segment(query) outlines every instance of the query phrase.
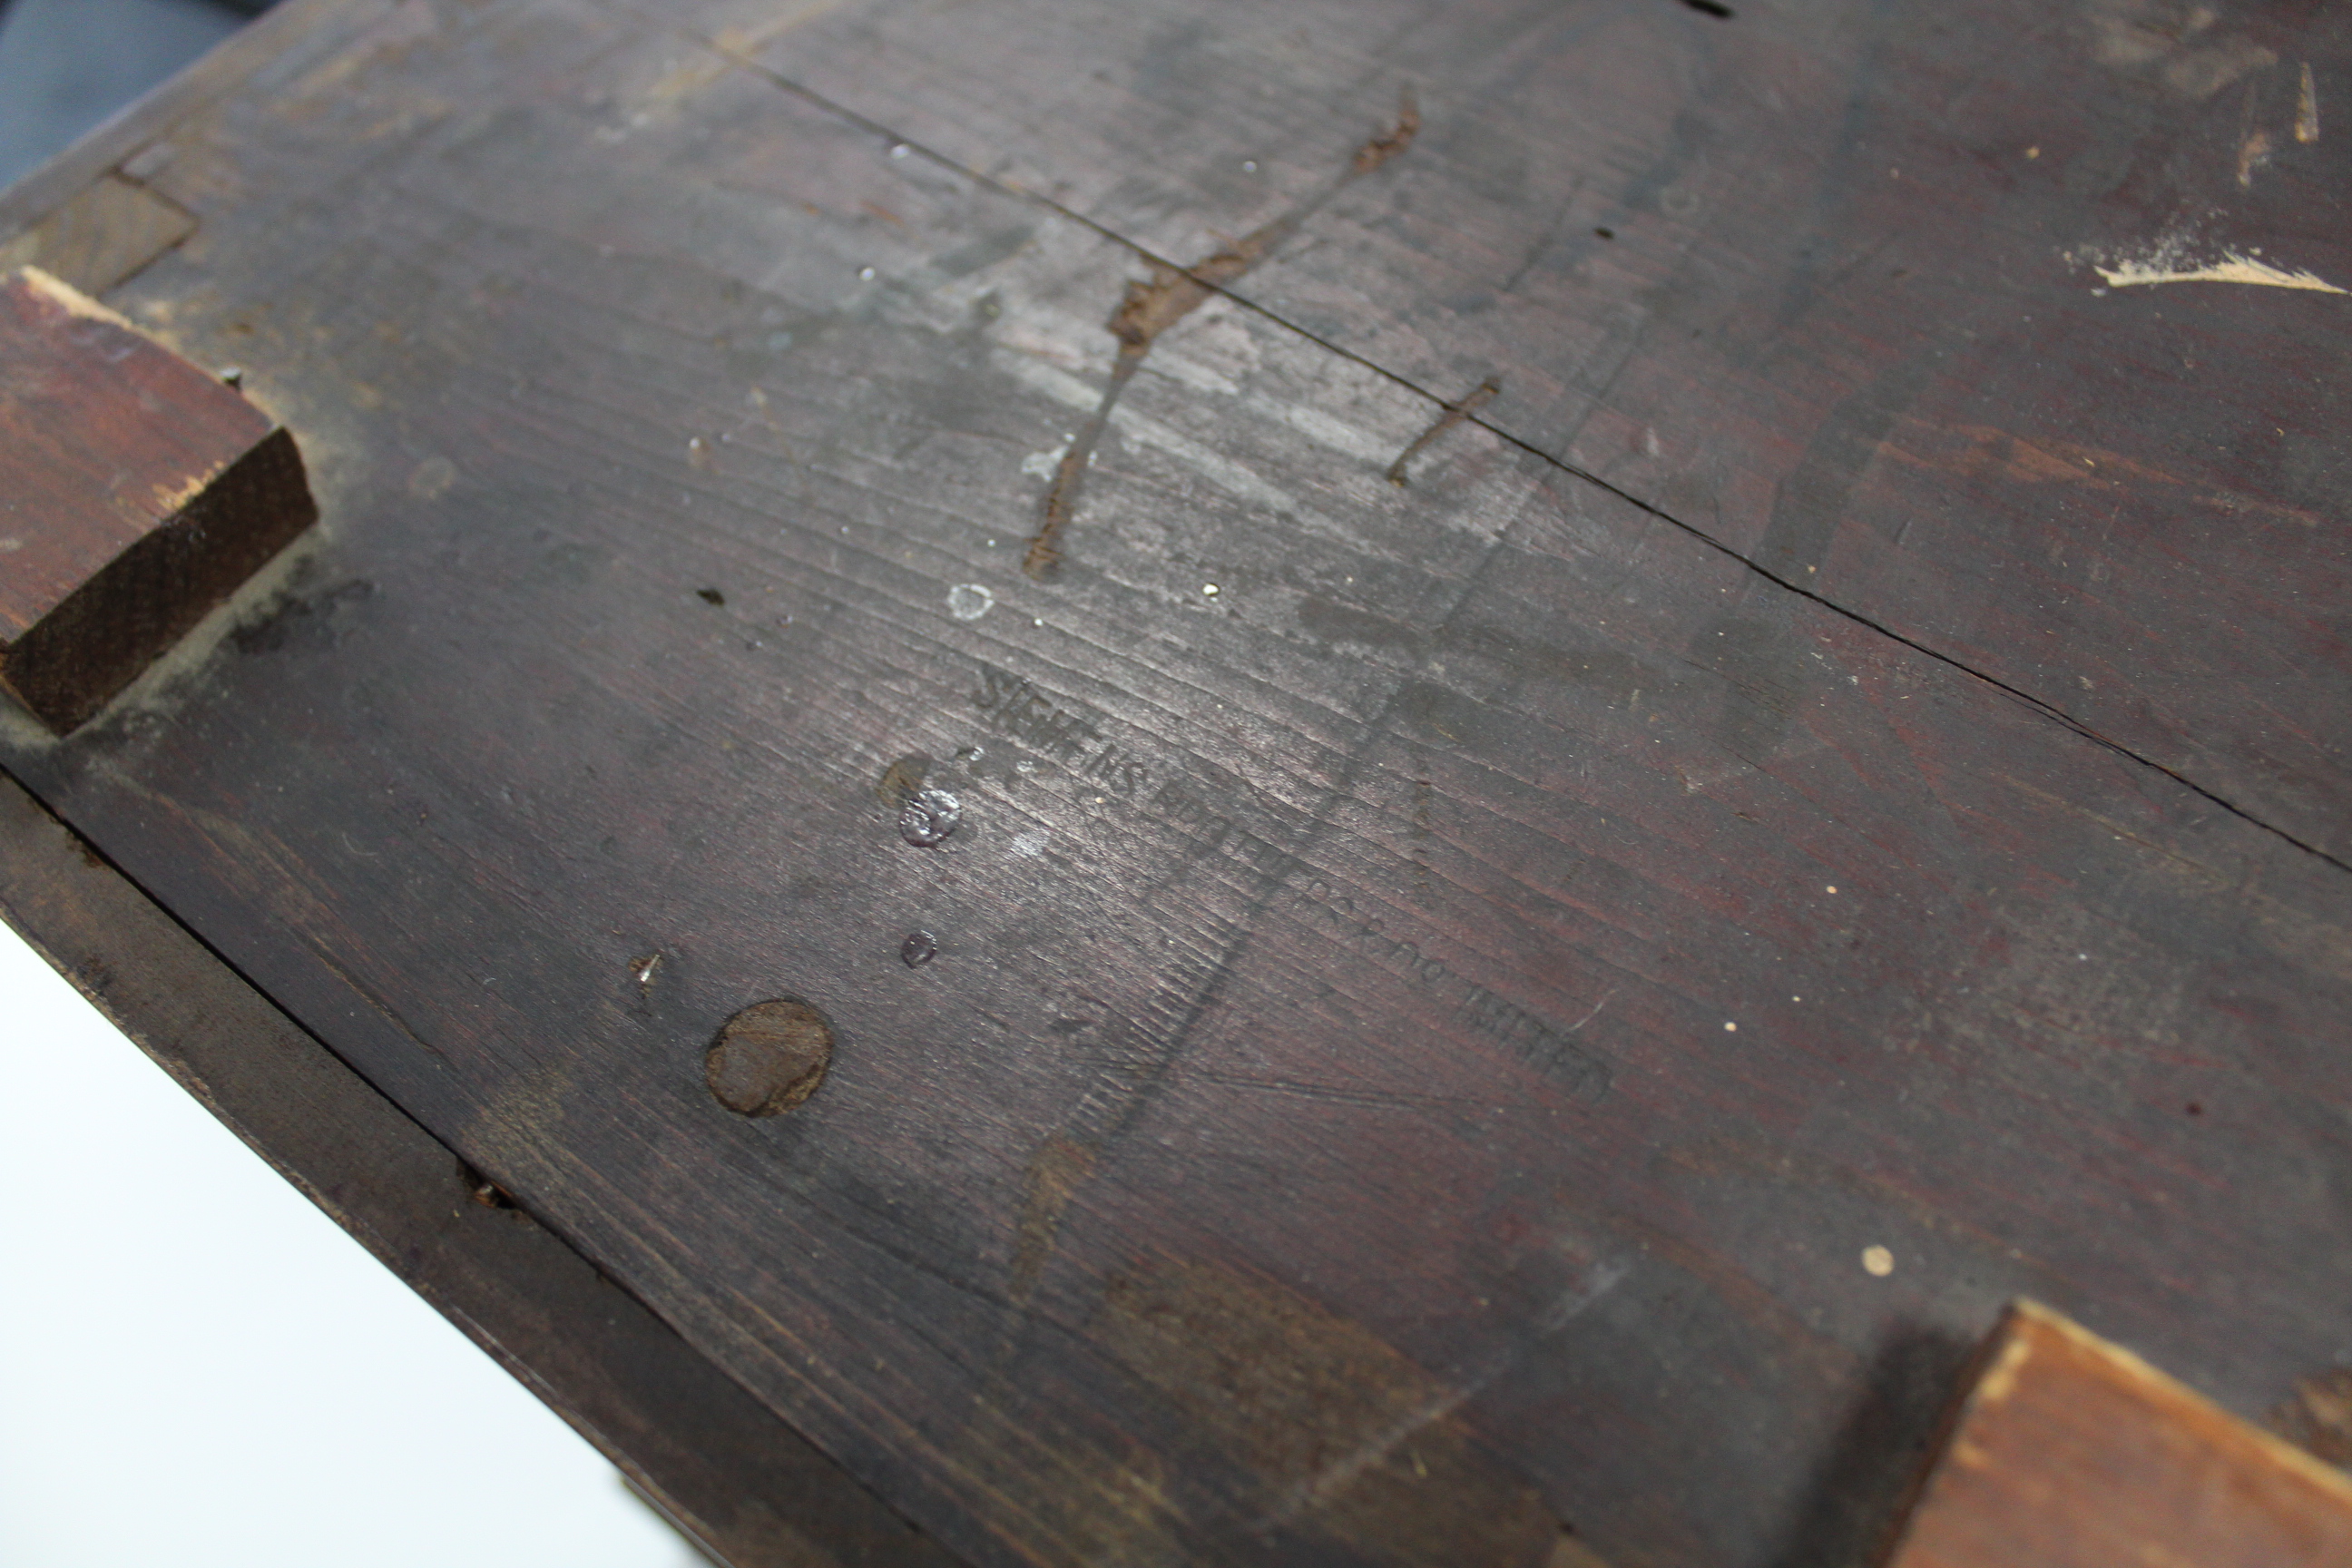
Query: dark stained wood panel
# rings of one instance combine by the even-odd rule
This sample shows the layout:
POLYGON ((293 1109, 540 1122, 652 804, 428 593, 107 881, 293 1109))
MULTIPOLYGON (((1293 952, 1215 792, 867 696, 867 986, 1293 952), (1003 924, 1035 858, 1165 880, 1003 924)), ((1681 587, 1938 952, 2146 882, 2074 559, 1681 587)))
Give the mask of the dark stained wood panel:
POLYGON ((712 0, 698 28, 784 79, 994 179, 1037 194, 1181 265, 1195 262, 1307 192, 1414 84, 1428 130, 1388 180, 1354 189, 1233 290, 1302 330, 1447 399, 1498 379, 1486 421, 1741 553, 1771 574, 2014 687, 2305 844, 2352 860, 2346 631, 2345 449, 2333 395, 2352 335, 2351 182, 2352 32, 2329 7, 2104 0, 2064 5, 1738 5, 1728 19, 1676 0, 1384 0, 1378 4, 1099 5, 1088 0, 772 7, 759 0, 712 0), (2111 287, 2104 272, 2192 272, 2230 258, 2328 289, 2200 282, 2111 287))
MULTIPOLYGON (((1118 343, 1106 326, 1147 258, 1117 237, 952 167, 628 9, 572 0, 408 1, 352 45, 179 123, 148 183, 200 226, 113 299, 201 363, 231 362, 310 453, 325 517, 299 564, 68 743, 7 729, 5 763, 305 1026, 927 1531, 977 1563, 1843 1563, 1870 1551, 1983 1323, 2027 1292, 2146 1351, 2242 1412, 2265 1409, 2341 1352, 2352 892, 2340 868, 2030 703, 1753 569, 1682 527, 1472 421, 1386 471, 1444 413, 1437 398, 1232 299, 1210 299, 1160 332, 1108 418, 1053 583, 1020 568, 1065 446, 1099 407, 1118 343), (822 1010, 834 1040, 824 1088, 782 1116, 740 1118, 705 1087, 704 1053, 727 1017, 784 995, 822 1010), (912 781, 959 797, 961 826, 926 847, 896 826, 912 781)), ((1452 110, 1424 82, 1420 142, 1299 221, 1302 255, 1360 203, 1394 200, 1452 110)), ((1307 203, 1399 109, 1394 75, 1373 81, 1280 199, 1307 203)), ((856 5, 805 22, 808 38, 895 15, 856 5)))

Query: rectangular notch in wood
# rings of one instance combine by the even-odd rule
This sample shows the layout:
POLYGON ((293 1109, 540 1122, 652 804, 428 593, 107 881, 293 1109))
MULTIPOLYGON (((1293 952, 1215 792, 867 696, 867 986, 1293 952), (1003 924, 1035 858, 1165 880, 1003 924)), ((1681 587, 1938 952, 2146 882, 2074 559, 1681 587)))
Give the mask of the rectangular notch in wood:
POLYGON ((0 683, 59 733, 79 725, 318 516, 293 437, 232 388, 145 335, 120 316, 37 268, 23 268, 0 283, 0 683))
POLYGON ((2132 1355, 2043 1307, 2021 1302, 2011 1307, 1984 1348, 1885 1568, 2309 1568, 2352 1563, 2352 1479, 2222 1409, 2132 1355))

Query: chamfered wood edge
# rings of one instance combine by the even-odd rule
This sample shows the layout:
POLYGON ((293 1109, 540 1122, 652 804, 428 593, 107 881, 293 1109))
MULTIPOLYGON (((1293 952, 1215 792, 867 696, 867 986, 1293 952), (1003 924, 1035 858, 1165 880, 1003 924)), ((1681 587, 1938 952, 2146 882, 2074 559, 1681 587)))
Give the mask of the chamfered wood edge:
POLYGON ((2059 1311, 2027 1298, 2011 1300, 1962 1371, 1922 1462, 1885 1529, 1874 1562, 1888 1568, 1898 1563, 1911 1541, 1921 1509, 1969 1418, 2025 1346, 2027 1334, 2039 1332, 2062 1338, 2172 1405, 2206 1411, 2231 1429, 2235 1438, 2266 1461, 2294 1474, 2352 1511, 2352 1478, 2299 1447, 2238 1416, 2126 1348, 2101 1338, 2059 1311))
POLYGON ((243 84, 249 77, 321 26, 341 23, 350 26, 394 8, 394 0, 285 0, 111 116, 11 185, 0 189, 0 240, 8 240, 42 219, 187 116, 243 84))
POLYGON ((457 1155, 283 1013, 6 774, 0 771, 0 915, 212 1113, 598 1448, 707 1552, 735 1567, 953 1568, 956 1560, 688 1345, 667 1323, 520 1208, 474 1201, 473 1181, 457 1155))

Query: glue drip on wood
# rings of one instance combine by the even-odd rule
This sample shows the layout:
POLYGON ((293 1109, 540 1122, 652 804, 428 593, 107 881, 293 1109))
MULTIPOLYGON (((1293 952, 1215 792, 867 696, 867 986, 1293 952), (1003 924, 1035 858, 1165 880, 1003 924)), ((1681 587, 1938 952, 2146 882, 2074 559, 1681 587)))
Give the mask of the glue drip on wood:
POLYGON ((1094 414, 1064 451, 1046 497, 1041 528, 1031 541, 1023 565, 1029 577, 1048 579, 1061 560, 1060 536, 1075 515, 1083 478, 1119 397, 1160 334, 1250 270, 1357 178, 1374 171, 1409 148, 1422 123, 1413 92, 1408 85, 1402 92, 1399 116, 1393 127, 1372 137, 1356 151, 1347 169, 1302 204, 1186 269, 1154 262, 1152 278, 1130 282, 1119 307, 1106 325, 1120 343, 1109 378, 1094 414))

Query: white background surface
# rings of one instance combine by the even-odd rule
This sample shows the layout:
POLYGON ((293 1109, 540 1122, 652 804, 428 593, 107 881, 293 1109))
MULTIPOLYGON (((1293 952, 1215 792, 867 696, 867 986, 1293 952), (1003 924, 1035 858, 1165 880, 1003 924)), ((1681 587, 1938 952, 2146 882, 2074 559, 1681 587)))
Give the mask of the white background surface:
POLYGON ((633 1498, 601 1457, 267 1165, 104 1019, 5 925, 0 925, 0 1566, 17 1568, 681 1568, 703 1560, 633 1498))

